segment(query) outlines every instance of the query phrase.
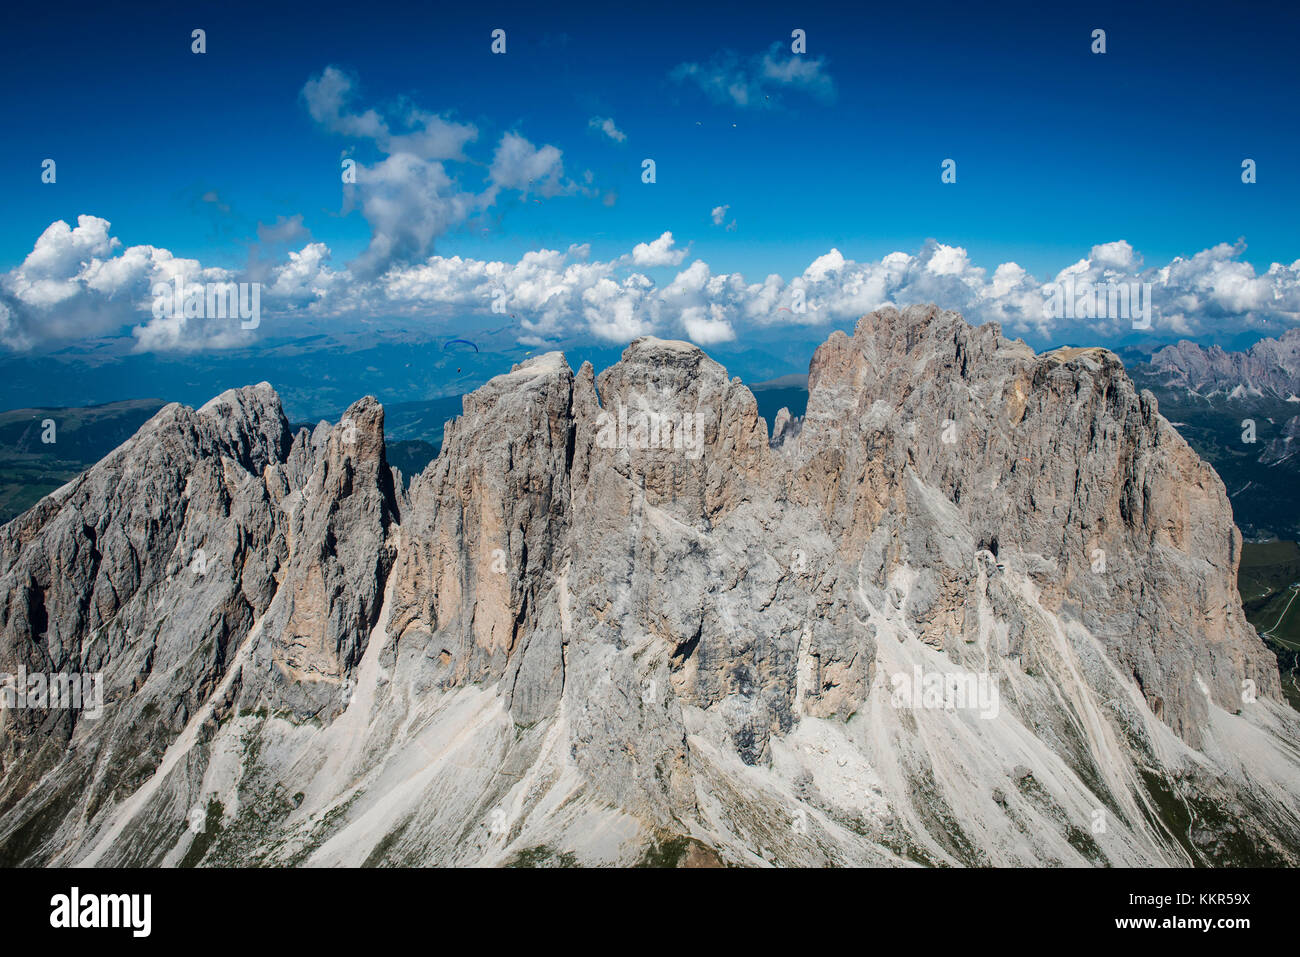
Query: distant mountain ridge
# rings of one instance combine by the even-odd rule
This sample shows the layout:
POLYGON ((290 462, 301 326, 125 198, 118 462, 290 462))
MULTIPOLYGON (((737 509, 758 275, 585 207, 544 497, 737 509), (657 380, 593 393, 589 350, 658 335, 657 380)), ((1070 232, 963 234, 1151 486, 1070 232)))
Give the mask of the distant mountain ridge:
POLYGON ((1225 395, 1231 398, 1246 398, 1252 396, 1269 396, 1286 401, 1300 401, 1300 328, 1293 328, 1276 338, 1261 339, 1247 350, 1231 352, 1214 345, 1206 348, 1185 340, 1158 350, 1149 361, 1155 375, 1163 376, 1166 387, 1182 387, 1202 396, 1225 395))
POLYGON ((1274 339, 1262 339, 1244 351, 1227 351, 1214 345, 1207 348, 1185 341, 1157 350, 1147 363, 1134 364, 1129 370, 1134 382, 1156 395, 1161 409, 1200 454, 1215 466, 1228 488, 1237 524, 1251 540, 1300 538, 1300 415, 1300 329, 1293 329, 1274 339))

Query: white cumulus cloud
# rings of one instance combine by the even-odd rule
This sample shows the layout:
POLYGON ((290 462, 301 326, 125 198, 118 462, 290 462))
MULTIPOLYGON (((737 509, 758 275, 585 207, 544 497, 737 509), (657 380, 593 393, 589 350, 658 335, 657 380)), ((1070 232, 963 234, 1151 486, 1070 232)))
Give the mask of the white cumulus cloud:
POLYGON ((674 247, 673 233, 666 231, 651 243, 638 243, 633 249, 630 260, 635 266, 644 267, 675 266, 680 264, 686 255, 686 251, 674 247))
POLYGON ((352 267, 359 276, 372 279, 395 265, 410 263, 432 252, 436 240, 496 203, 504 189, 546 198, 578 191, 578 186, 564 177, 562 153, 555 145, 535 146, 518 132, 505 132, 496 147, 481 191, 465 184, 449 164, 469 164, 464 148, 479 137, 478 128, 408 104, 389 117, 374 109, 355 109, 356 84, 352 77, 331 65, 305 83, 301 94, 310 116, 325 130, 358 142, 368 142, 384 156, 373 164, 355 160, 355 182, 344 184, 344 211, 360 208, 371 229, 371 242, 352 267))

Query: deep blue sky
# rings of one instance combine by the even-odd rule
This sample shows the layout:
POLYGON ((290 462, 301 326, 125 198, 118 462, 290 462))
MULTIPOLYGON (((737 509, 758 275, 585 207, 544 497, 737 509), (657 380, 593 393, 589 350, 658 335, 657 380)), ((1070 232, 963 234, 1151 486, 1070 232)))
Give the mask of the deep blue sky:
POLYGON ((929 237, 968 248, 972 259, 990 267, 1010 258, 1036 273, 1055 271, 1104 241, 1126 239, 1152 263, 1244 237, 1256 267, 1300 258, 1295 222, 1300 198, 1294 10, 1220 3, 1017 5, 986 11, 969 4, 783 5, 624 4, 548 10, 549 4, 351 4, 160 4, 127 11, 30 4, 12 10, 0 40, 0 86, 5 92, 0 269, 15 267, 50 222, 89 213, 107 219, 126 245, 148 243, 216 265, 239 265, 258 224, 301 212, 310 231, 344 263, 365 248, 370 228, 358 212, 340 217, 339 154, 348 143, 312 124, 299 94, 305 82, 333 63, 357 77, 360 107, 390 105, 403 98, 481 128, 472 156, 483 161, 506 130, 563 149, 566 172, 594 171, 596 187, 618 192, 613 207, 583 196, 503 203, 486 235, 479 226, 440 238, 437 253, 513 259, 529 248, 591 242, 596 257, 612 257, 669 229, 717 271, 796 273, 832 246, 858 261, 917 247, 929 237), (831 103, 793 93, 767 110, 737 110, 667 78, 674 66, 732 50, 745 57, 787 40, 794 26, 807 30, 810 56, 823 56, 837 92, 831 103), (592 115, 611 116, 628 139, 620 145, 587 128, 592 115), (1242 189, 1238 167, 1247 155, 1260 164, 1257 188, 1242 189), (728 203, 736 232, 710 227, 708 210, 728 203), (956 189, 939 184, 939 162, 949 156, 959 163, 956 189), (189 33, 196 25, 208 30, 207 56, 191 55, 189 33), (38 182, 45 156, 60 163, 57 189, 38 182), (508 29, 508 55, 489 54, 489 31, 508 29), (214 189, 233 212, 221 217, 198 197, 214 189), (1108 30, 1107 55, 1088 52, 1093 27, 1108 30), (640 160, 657 159, 658 184, 640 184, 640 160))

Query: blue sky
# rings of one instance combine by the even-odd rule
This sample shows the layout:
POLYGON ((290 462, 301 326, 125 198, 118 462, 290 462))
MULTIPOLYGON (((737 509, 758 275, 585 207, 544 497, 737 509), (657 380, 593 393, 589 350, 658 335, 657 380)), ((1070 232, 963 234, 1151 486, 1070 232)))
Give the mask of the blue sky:
MULTIPOLYGON (((348 81, 344 112, 355 119, 372 111, 397 135, 412 110, 475 129, 460 161, 438 163, 465 196, 483 196, 503 136, 563 156, 550 196, 503 187, 485 207, 437 226, 430 238, 379 264, 409 266, 433 255, 515 263, 529 251, 590 244, 589 260, 609 263, 670 231, 681 262, 641 269, 660 288, 699 259, 714 277, 738 272, 752 284, 775 272, 788 281, 832 249, 851 262, 870 263, 896 251, 916 256, 929 240, 963 250, 965 262, 989 275, 1007 261, 1044 280, 1105 244, 1126 241, 1136 253, 1127 275, 1243 240, 1246 246, 1217 256, 1261 273, 1300 260, 1295 224, 1300 205, 1300 138, 1295 121, 1294 11, 1224 4, 1004 6, 996 14, 943 3, 876 9, 821 5, 635 6, 449 5, 323 4, 288 9, 235 3, 162 8, 146 15, 54 6, 25 8, 0 43, 7 134, 0 167, 6 186, 0 270, 18 270, 50 223, 92 216, 110 222, 115 250, 148 245, 236 274, 253 258, 276 264, 309 241, 328 247, 332 268, 343 271, 371 244, 377 220, 345 199, 338 164, 345 153, 370 168, 390 154, 372 137, 352 135, 314 117, 303 88, 330 68, 348 81), (808 82, 763 80, 763 57, 788 65, 793 28, 806 30, 808 82), (1246 156, 1258 163, 1258 183, 1243 185, 1239 166, 1246 156), (490 54, 490 31, 507 30, 507 55, 490 54), (191 54, 190 30, 207 30, 207 53, 191 54), (940 162, 957 161, 957 184, 940 183, 940 162), (1092 29, 1106 29, 1107 53, 1090 53, 1092 29), (57 184, 40 182, 40 163, 57 160, 57 184), (641 183, 641 160, 657 163, 657 183, 641 183), (621 142, 592 124, 608 117, 621 142), (747 104, 724 91, 738 81, 747 104)), ((1294 317, 1290 273, 1276 281, 1284 308, 1267 320, 1247 301, 1234 321, 1263 335, 1294 317)), ((1211 335, 1224 298, 1169 324, 1171 333, 1211 335)), ((578 322, 537 330, 536 341, 583 334, 578 322)))

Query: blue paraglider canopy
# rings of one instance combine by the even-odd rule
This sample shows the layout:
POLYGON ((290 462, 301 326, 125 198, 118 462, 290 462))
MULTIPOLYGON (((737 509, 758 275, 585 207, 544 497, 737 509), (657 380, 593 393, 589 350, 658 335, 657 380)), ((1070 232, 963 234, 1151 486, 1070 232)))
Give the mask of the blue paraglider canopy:
POLYGON ((454 345, 460 344, 471 347, 477 353, 480 351, 477 345, 471 341, 466 339, 458 338, 456 339, 452 339, 444 345, 444 351, 446 351, 454 345))

